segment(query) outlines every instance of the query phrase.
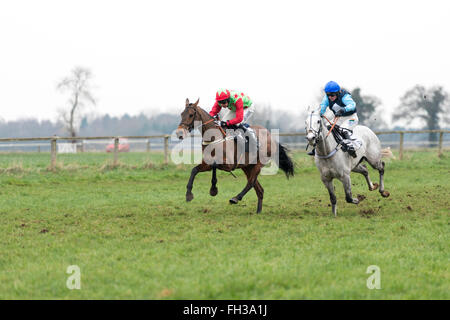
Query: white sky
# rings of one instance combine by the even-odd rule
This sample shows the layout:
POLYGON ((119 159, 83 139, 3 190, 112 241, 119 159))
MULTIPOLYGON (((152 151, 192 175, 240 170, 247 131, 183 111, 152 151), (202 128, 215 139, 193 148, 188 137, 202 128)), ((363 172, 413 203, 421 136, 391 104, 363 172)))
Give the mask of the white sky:
POLYGON ((212 106, 216 89, 223 87, 241 90, 257 102, 271 103, 274 109, 301 110, 315 104, 319 91, 327 81, 333 80, 348 88, 360 86, 365 94, 373 94, 381 99, 387 115, 397 106, 403 93, 415 84, 431 85, 440 84, 450 91, 450 3, 445 1, 309 1, 302 3, 295 1, 140 1, 48 0, 30 1, 13 0, 0 3, 0 118, 7 120, 28 117, 56 120, 58 108, 63 107, 66 97, 55 90, 56 83, 76 66, 90 67, 94 75, 95 95, 98 99, 96 114, 108 113, 115 115, 160 112, 182 112, 186 96, 193 100, 200 96, 200 105, 207 109, 212 106))

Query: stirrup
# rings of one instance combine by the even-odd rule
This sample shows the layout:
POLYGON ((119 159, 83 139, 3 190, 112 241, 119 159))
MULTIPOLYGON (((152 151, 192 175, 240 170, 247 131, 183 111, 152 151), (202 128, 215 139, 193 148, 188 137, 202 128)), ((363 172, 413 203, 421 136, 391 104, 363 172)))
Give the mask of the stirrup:
POLYGON ((353 146, 347 146, 346 150, 350 156, 351 155, 354 158, 358 157, 357 156, 356 151, 353 146))

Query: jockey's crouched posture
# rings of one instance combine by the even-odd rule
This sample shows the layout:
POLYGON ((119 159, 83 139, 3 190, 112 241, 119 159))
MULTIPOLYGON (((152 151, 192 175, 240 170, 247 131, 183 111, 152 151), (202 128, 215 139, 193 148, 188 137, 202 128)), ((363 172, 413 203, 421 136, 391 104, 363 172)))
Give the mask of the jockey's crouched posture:
POLYGON ((216 93, 216 101, 209 114, 214 117, 220 112, 222 108, 227 108, 229 109, 228 113, 224 115, 220 122, 220 125, 225 128, 232 128, 241 129, 245 132, 247 132, 250 140, 253 140, 250 143, 258 146, 258 143, 255 132, 249 125, 248 122, 254 112, 254 105, 250 98, 242 92, 224 89, 219 89, 216 93))
MULTIPOLYGON (((330 81, 326 85, 324 89, 326 95, 324 97, 320 105, 321 108, 320 113, 321 117, 326 112, 327 106, 331 109, 336 117, 339 117, 336 125, 340 127, 342 136, 344 139, 342 143, 343 151, 347 151, 352 157, 356 157, 356 151, 355 144, 358 149, 361 146, 358 140, 356 144, 352 142, 357 139, 352 137, 353 129, 358 123, 358 118, 356 108, 356 104, 349 93, 345 89, 341 89, 339 85, 334 81, 330 81)), ((314 148, 308 155, 315 155, 315 150, 314 148)))

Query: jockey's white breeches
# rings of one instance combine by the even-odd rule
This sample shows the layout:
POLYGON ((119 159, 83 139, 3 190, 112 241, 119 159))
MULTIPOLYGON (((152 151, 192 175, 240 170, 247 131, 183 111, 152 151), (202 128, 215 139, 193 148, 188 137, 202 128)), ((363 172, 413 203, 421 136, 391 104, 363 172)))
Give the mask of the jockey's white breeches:
MULTIPOLYGON (((236 112, 229 109, 226 109, 225 111, 222 109, 220 117, 221 120, 224 121, 231 120, 235 118, 236 116, 236 112), (222 114, 223 111, 223 116, 222 114)), ((244 114, 243 121, 240 123, 248 123, 249 120, 252 116, 255 110, 255 108, 253 104, 251 106, 245 109, 244 110, 244 114)))
MULTIPOLYGON (((347 129, 351 131, 351 142, 354 146, 356 151, 357 150, 361 147, 363 142, 360 138, 353 134, 353 130, 356 125, 358 125, 358 117, 356 113, 353 114, 349 116, 339 118, 336 124, 337 125, 344 129, 347 129)), ((344 140, 344 142, 349 142, 346 140, 344 140)))
POLYGON ((337 125, 342 128, 347 129, 352 131, 355 126, 357 125, 359 120, 358 119, 357 113, 352 114, 352 115, 344 117, 344 116, 339 118, 336 124, 337 125))

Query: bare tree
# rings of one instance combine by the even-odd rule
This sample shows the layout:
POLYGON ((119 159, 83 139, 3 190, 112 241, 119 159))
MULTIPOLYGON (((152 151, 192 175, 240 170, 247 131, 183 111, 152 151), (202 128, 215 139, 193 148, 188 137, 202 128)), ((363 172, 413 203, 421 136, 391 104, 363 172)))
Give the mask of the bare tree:
POLYGON ((76 67, 71 72, 70 76, 63 79, 57 84, 57 89, 63 93, 68 92, 69 98, 67 102, 70 110, 61 110, 60 112, 64 123, 71 137, 75 137, 79 118, 78 112, 84 107, 89 104, 95 105, 96 101, 92 94, 92 89, 90 82, 92 75, 91 71, 88 69, 80 67, 76 67))
MULTIPOLYGON (((439 129, 441 124, 445 126, 449 120, 450 105, 447 92, 441 86, 437 86, 429 88, 419 85, 417 85, 406 92, 401 99, 401 103, 398 109, 393 115, 393 121, 410 121, 416 119, 420 119, 422 123, 426 123, 426 129, 439 129)), ((429 141, 433 142, 437 140, 437 136, 436 133, 429 133, 429 141)))

